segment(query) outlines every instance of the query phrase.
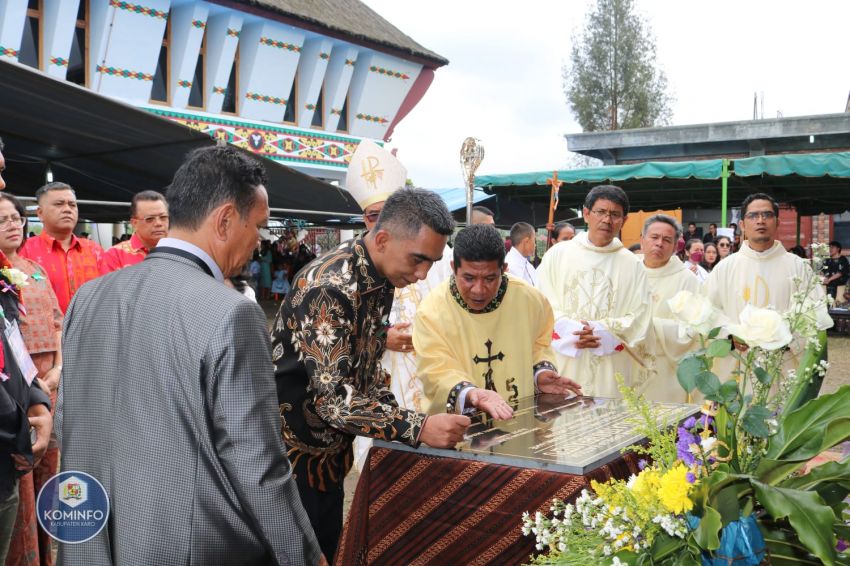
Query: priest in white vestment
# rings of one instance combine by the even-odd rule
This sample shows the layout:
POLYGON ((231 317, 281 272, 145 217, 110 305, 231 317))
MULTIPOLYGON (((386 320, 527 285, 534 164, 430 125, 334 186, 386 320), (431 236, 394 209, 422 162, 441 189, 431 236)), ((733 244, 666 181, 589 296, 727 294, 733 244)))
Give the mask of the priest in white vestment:
MULTIPOLYGON (((741 207, 741 226, 747 239, 742 243, 739 251, 720 261, 710 274, 704 286, 704 292, 716 307, 720 309, 731 321, 736 322, 747 304, 762 308, 770 307, 783 314, 791 307, 793 294, 796 290, 794 279, 816 277, 808 262, 788 252, 776 238, 779 225, 779 207, 772 197, 762 192, 747 196, 741 207)), ((820 330, 830 328, 833 324, 824 301, 824 288, 816 284, 808 300, 819 305, 814 314, 816 327, 820 330)), ((731 356, 715 360, 714 371, 722 381, 730 378, 738 362, 731 356)), ((783 367, 785 371, 796 369, 805 344, 796 340, 792 343, 783 367)))
POLYGON ((634 386, 650 401, 684 403, 689 401, 687 392, 678 384, 677 373, 678 363, 687 354, 698 347, 698 340, 688 332, 671 311, 668 301, 682 290, 699 293, 700 284, 694 273, 683 264, 675 254, 677 243, 682 234, 682 227, 675 218, 664 214, 656 214, 646 219, 641 234, 641 250, 651 298, 652 321, 645 341, 635 349, 643 363, 634 363, 634 386))
POLYGON ((550 300, 556 320, 553 347, 556 351, 557 367, 560 374, 573 378, 581 384, 586 395, 620 397, 614 374, 622 374, 626 384, 631 385, 633 365, 637 358, 634 350, 644 339, 651 321, 651 307, 645 270, 640 258, 628 251, 617 237, 629 211, 628 198, 620 187, 605 185, 593 188, 586 197, 583 213, 589 230, 568 241, 556 244, 544 256, 538 271, 538 288, 550 300))
POLYGON ((530 224, 523 222, 518 222, 513 225, 510 231, 511 247, 505 258, 508 273, 523 280, 533 286, 537 287, 537 275, 535 267, 532 265, 528 258, 533 256, 536 248, 536 232, 530 224))

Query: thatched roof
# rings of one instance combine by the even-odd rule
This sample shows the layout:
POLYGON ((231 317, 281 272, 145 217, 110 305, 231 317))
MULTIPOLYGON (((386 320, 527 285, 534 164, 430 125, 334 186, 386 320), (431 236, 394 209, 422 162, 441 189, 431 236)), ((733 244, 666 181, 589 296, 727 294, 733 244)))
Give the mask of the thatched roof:
POLYGON ((302 23, 318 32, 322 32, 357 43, 387 48, 402 55, 425 60, 434 68, 448 64, 448 60, 416 42, 377 13, 359 0, 235 0, 236 3, 250 5, 264 11, 271 11, 302 23))

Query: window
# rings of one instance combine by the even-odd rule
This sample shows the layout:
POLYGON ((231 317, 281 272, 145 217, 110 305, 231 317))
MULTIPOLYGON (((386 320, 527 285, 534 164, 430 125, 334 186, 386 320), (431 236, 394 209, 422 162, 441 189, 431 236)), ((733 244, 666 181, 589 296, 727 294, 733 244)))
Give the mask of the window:
POLYGON ((324 87, 320 93, 315 106, 311 124, 312 127, 322 128, 323 124, 323 109, 324 87))
POLYGON ((237 81, 238 71, 239 53, 238 48, 236 54, 230 73, 224 96, 222 108, 222 112, 236 114, 237 112, 237 96, 238 88, 237 81))
POLYGON ((40 50, 41 46, 40 37, 40 16, 41 12, 39 0, 29 0, 27 13, 18 60, 18 61, 23 64, 40 70, 40 50))
POLYGON ((297 73, 292 84, 291 90, 287 102, 283 122, 295 123, 295 109, 297 105, 296 86, 298 79, 297 73))
POLYGON ((169 70, 168 47, 170 36, 170 18, 166 27, 165 35, 162 42, 152 86, 151 97, 151 102, 155 102, 168 103, 169 70))
POLYGON ((348 96, 346 96, 341 110, 337 127, 337 131, 344 132, 348 132, 347 119, 347 112, 348 96))
POLYGON ((88 0, 80 0, 79 5, 76 24, 74 30, 66 77, 68 81, 84 86, 86 85, 87 77, 87 34, 86 30, 87 10, 88 0))
POLYGON ((198 57, 192 81, 188 103, 188 106, 203 109, 204 107, 204 78, 205 74, 203 65, 205 40, 202 44, 198 57))

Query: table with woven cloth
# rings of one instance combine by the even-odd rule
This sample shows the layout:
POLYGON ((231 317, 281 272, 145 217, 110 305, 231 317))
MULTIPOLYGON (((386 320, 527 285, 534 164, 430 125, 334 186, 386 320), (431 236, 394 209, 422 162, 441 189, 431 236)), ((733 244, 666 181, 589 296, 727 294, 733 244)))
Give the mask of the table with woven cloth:
MULTIPOLYGON (((548 512, 552 497, 572 502, 592 481, 626 477, 638 471, 639 457, 630 451, 622 455, 619 449, 644 440, 627 421, 631 412, 621 400, 600 398, 565 399, 561 396, 542 395, 516 401, 514 418, 506 422, 479 418, 456 451, 421 447, 417 450, 398 443, 376 442, 362 470, 335 560, 335 565, 410 565, 524 564, 534 550, 535 537, 521 535, 522 512, 548 512)), ((694 405, 659 404, 667 424, 674 424, 699 410, 694 405)))

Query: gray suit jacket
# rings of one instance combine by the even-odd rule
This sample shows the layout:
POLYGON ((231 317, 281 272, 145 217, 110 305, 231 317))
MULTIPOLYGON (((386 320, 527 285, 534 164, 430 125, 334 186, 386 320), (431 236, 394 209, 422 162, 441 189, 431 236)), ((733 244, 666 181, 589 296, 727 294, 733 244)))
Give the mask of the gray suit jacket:
POLYGON ((111 502, 111 517, 103 531, 87 543, 60 545, 59 564, 86 566, 110 565, 314 564, 321 554, 301 502, 282 443, 270 347, 265 317, 259 306, 215 280, 189 259, 177 256, 152 255, 140 264, 102 277, 82 286, 70 305, 65 318, 63 346, 63 371, 55 420, 62 453, 62 469, 87 472, 103 483, 111 502))

